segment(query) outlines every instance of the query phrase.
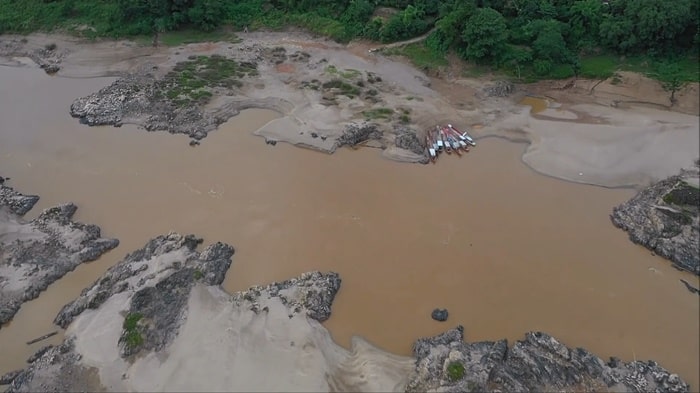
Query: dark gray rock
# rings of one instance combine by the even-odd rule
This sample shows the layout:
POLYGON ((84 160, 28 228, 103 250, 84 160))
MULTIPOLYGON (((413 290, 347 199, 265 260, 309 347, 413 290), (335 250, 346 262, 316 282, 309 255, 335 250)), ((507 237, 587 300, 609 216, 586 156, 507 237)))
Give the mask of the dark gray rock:
POLYGON ((229 267, 234 250, 231 246, 221 243, 212 244, 199 253, 196 249, 203 240, 191 235, 185 236, 173 233, 151 239, 143 248, 133 252, 108 270, 104 275, 83 291, 77 299, 63 307, 53 322, 64 328, 85 310, 98 308, 112 296, 125 291, 131 293, 129 312, 125 317, 125 324, 119 344, 122 357, 128 357, 145 350, 159 350, 171 342, 177 334, 185 312, 190 291, 196 282, 201 282, 207 285, 218 285, 222 282, 229 267), (127 320, 133 320, 133 326, 127 326, 127 320))
POLYGON ((510 95, 515 92, 515 85, 508 81, 497 81, 497 82, 482 89, 483 93, 488 97, 505 97, 510 95))
POLYGON ((0 385, 7 385, 11 383, 23 370, 16 370, 7 373, 1 376, 0 377, 0 385))
POLYGON ((26 362, 30 364, 34 362, 41 357, 47 352, 52 349, 55 345, 48 345, 43 347, 38 350, 28 358, 26 362))
MULTIPOLYGON (((55 321, 59 326, 66 327, 87 308, 97 309, 114 295, 125 292, 129 294, 129 307, 124 319, 124 323, 118 345, 122 357, 130 359, 147 351, 161 351, 169 345, 179 332, 179 327, 186 321, 188 299, 194 284, 201 283, 208 286, 219 285, 224 279, 234 251, 232 247, 222 243, 212 244, 199 253, 196 249, 202 240, 192 235, 184 236, 173 233, 150 240, 144 247, 129 254, 81 293, 79 297, 61 310, 55 321)), ((229 300, 257 313, 270 311, 268 307, 260 305, 273 299, 278 300, 288 309, 290 318, 296 315, 305 315, 319 321, 326 321, 331 313, 331 305, 340 287, 341 281, 337 273, 310 272, 295 278, 263 287, 257 286, 232 295, 229 300)), ((58 347, 47 347, 35 354, 29 367, 17 375, 12 383, 10 391, 59 391, 82 389, 95 382, 76 362, 81 358, 75 352, 72 341, 75 337, 71 336, 58 347), (78 380, 69 382, 65 381, 65 375, 76 375, 78 380)))
POLYGON ((445 392, 504 392, 581 391, 590 392, 607 391, 630 392, 688 392, 689 386, 677 375, 669 372, 652 361, 645 362, 639 361, 624 363, 615 358, 607 363, 584 349, 571 349, 549 335, 539 332, 526 333, 525 340, 516 342, 510 350, 506 341, 467 343, 463 341, 463 328, 460 326, 438 336, 418 340, 413 347, 416 360, 416 370, 410 380, 406 390, 410 392, 440 391, 445 392))
POLYGON ((34 359, 26 369, 13 372, 8 378, 11 377, 10 385, 6 393, 25 392, 86 392, 103 392, 107 390, 100 384, 95 369, 79 365, 80 357, 74 350, 74 344, 72 339, 67 339, 60 345, 53 347, 49 347, 34 359))
POLYGON ((416 131, 406 127, 400 126, 395 128, 396 136, 395 143, 397 147, 407 150, 419 155, 426 155, 426 150, 425 143, 421 143, 416 134, 416 131))
POLYGON ((353 146, 371 139, 381 139, 382 133, 378 128, 376 124, 368 123, 363 123, 361 124, 351 124, 346 126, 343 134, 338 139, 336 143, 338 147, 347 146, 353 146))
POLYGON ((448 318, 448 311, 445 309, 441 309, 437 308, 432 311, 431 315, 432 319, 436 320, 437 321, 446 321, 448 318))
POLYGON ((613 224, 629 233, 629 238, 635 243, 643 245, 657 254, 669 259, 681 269, 700 275, 700 222, 698 213, 700 209, 700 190, 697 186, 699 174, 698 168, 682 171, 679 175, 670 177, 642 190, 630 200, 614 208, 611 217, 613 224))
POLYGON ((89 225, 71 221, 77 207, 70 203, 44 210, 36 219, 25 223, 21 218, 39 199, 35 196, 25 196, 4 185, 0 185, 0 221, 14 229, 4 235, 0 243, 3 251, 0 255, 0 324, 10 321, 23 303, 36 297, 51 284, 82 263, 95 260, 118 245, 118 240, 102 238, 100 228, 94 225, 89 225))
MULTIPOLYGON (((166 131, 173 134, 184 134, 190 136, 195 142, 205 138, 209 132, 239 113, 239 110, 254 106, 243 102, 231 104, 213 112, 204 110, 206 100, 189 98, 187 102, 182 103, 173 98, 169 97, 169 93, 181 88, 179 74, 184 68, 183 63, 178 63, 172 72, 161 78, 157 78, 148 72, 144 72, 126 75, 95 93, 75 100, 70 107, 70 114, 84 124, 92 126, 111 125, 118 127, 124 124, 134 124, 142 126, 146 131, 166 131)), ((233 84, 221 82, 214 85, 210 84, 207 88, 218 95, 228 95, 242 83, 236 79, 233 84)), ((249 62, 241 62, 245 66, 255 68, 256 64, 249 62)), ((197 143, 189 142, 193 146, 197 143)))
POLYGON ((0 184, 0 209, 4 208, 9 210, 13 214, 20 216, 24 215, 33 208, 40 198, 36 195, 25 195, 4 184, 4 179, 0 184))
POLYGON ((290 318, 295 314, 302 313, 322 323, 330 317, 332 304, 342 282, 339 275, 334 272, 323 273, 315 271, 303 274, 299 277, 280 282, 276 282, 266 286, 255 286, 245 291, 234 294, 233 299, 238 302, 247 301, 256 309, 261 294, 266 294, 270 297, 277 297, 286 306, 290 309, 290 318))

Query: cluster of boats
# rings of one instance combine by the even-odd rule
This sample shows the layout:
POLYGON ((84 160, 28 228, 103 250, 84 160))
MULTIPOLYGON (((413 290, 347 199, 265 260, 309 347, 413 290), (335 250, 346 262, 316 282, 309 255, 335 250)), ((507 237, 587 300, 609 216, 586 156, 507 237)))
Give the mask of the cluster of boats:
POLYGON ((437 157, 437 155, 443 152, 450 154, 454 152, 459 155, 463 152, 468 152, 470 146, 475 146, 476 144, 471 136, 466 132, 461 132, 449 123, 445 126, 438 125, 433 129, 428 130, 426 137, 426 147, 428 148, 430 159, 434 162, 437 157))

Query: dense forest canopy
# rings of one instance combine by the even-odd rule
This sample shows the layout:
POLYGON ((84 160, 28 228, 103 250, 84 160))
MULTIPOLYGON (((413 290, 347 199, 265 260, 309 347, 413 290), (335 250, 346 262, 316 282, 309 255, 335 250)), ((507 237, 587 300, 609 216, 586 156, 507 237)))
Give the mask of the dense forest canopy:
POLYGON ((384 42, 395 42, 429 33, 424 45, 437 57, 451 51, 468 61, 519 70, 527 66, 538 75, 546 76, 565 69, 567 73, 578 73, 581 57, 598 53, 609 53, 628 56, 635 55, 670 58, 697 54, 700 41, 698 30, 699 0, 366 0, 0 0, 0 32, 23 32, 60 27, 65 28, 88 25, 94 35, 119 36, 151 34, 188 27, 209 32, 225 24, 241 30, 244 26, 274 28, 292 25, 304 27, 342 42, 360 38, 384 42))

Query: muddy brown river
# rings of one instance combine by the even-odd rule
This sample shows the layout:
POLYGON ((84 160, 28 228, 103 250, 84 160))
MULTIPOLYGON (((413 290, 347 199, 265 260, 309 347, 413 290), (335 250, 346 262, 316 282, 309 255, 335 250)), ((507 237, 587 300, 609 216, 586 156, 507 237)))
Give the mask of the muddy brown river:
POLYGON ((234 245, 237 253, 224 285, 229 292, 292 277, 308 270, 337 270, 344 282, 326 324, 339 344, 347 346, 352 335, 360 335, 383 349, 408 355, 414 340, 463 323, 468 340, 520 339, 526 331, 545 330, 568 345, 584 347, 603 357, 615 355, 623 359, 654 359, 680 375, 698 389, 698 298, 679 284, 679 277, 697 284, 697 278, 674 270, 668 262, 629 242, 625 233, 613 227, 608 217, 612 207, 633 196, 634 190, 615 190, 569 183, 534 173, 520 161, 524 146, 496 138, 483 140, 466 157, 444 156, 434 165, 401 164, 382 159, 377 149, 341 150, 332 156, 281 144, 272 147, 250 133, 278 115, 266 110, 247 110, 204 140, 198 148, 188 146, 186 137, 140 131, 128 126, 120 128, 82 126, 67 113, 72 100, 107 85, 112 79, 73 79, 48 77, 40 70, 0 67, 0 168, 17 190, 42 196, 29 218, 37 215, 41 209, 70 200, 78 204, 77 220, 100 225, 104 235, 119 238, 122 244, 96 262, 83 265, 52 286, 37 299, 25 305, 10 324, 0 329, 0 374, 23 366, 26 358, 41 345, 60 341, 61 336, 28 347, 24 342, 55 329, 51 322, 61 307, 127 253, 142 246, 148 239, 171 230, 203 236, 206 242, 223 241, 234 245), (433 321, 429 314, 434 307, 449 308, 450 316, 446 324, 433 321))

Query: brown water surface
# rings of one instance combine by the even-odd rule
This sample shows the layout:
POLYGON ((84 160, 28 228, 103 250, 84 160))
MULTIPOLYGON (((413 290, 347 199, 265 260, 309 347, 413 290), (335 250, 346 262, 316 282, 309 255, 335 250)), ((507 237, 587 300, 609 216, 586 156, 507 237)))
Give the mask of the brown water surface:
POLYGON ((54 329, 51 322, 60 308, 127 253, 142 246, 148 239, 171 230, 203 236, 206 242, 223 241, 234 245, 237 251, 224 286, 231 291, 292 277, 308 270, 339 271, 344 282, 327 325, 338 343, 348 346, 351 335, 358 334, 385 349, 408 355, 414 340, 463 323, 468 340, 520 339, 526 331, 543 330, 574 346, 582 346, 601 356, 617 355, 623 359, 655 359, 698 387, 698 297, 690 294, 678 281, 681 277, 697 284, 697 279, 673 269, 668 262, 629 242, 625 233, 613 227, 608 217, 612 207, 634 195, 632 190, 612 190, 569 183, 535 174, 519 161, 525 146, 488 138, 463 157, 445 156, 435 165, 407 165, 381 159, 377 149, 342 150, 331 156, 282 144, 270 146, 250 133, 278 115, 266 110, 247 110, 204 140, 200 147, 189 148, 186 137, 140 131, 128 126, 120 128, 82 126, 67 114, 73 98, 98 90, 112 79, 75 80, 49 77, 37 70, 0 67, 0 167, 16 189, 42 196, 31 217, 57 203, 74 201, 79 207, 76 219, 103 227, 103 235, 120 238, 121 246, 94 263, 83 265, 23 307, 11 324, 0 329, 0 374, 23 366, 26 358, 37 348, 62 337, 29 346, 23 343, 54 329), (451 316, 446 324, 430 320, 430 312, 434 307, 448 307, 451 316))

